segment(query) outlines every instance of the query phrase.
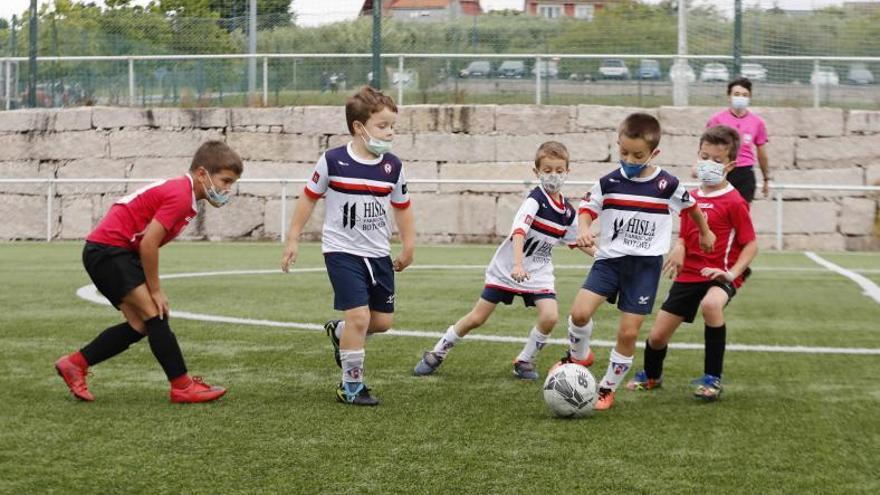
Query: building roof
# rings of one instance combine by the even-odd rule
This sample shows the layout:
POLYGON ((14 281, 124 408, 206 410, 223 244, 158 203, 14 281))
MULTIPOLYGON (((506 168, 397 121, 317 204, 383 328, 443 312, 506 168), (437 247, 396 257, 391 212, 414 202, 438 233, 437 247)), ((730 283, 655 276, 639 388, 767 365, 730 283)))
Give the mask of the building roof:
MULTIPOLYGON (((388 15, 389 11, 395 9, 445 9, 455 0, 384 0, 382 5, 383 15, 388 15)), ((482 13, 482 9, 478 0, 458 0, 463 12, 468 15, 478 15, 482 13)), ((361 10, 362 14, 372 11, 373 0, 364 0, 361 10)))

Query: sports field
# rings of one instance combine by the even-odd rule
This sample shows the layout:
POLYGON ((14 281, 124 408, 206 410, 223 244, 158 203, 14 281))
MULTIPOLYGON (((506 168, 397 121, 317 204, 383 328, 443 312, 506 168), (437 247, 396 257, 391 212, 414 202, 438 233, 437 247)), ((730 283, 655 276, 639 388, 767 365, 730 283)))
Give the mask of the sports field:
MULTIPOLYGON (((879 493, 880 485, 880 304, 852 279, 828 269, 802 253, 760 253, 753 276, 729 308, 724 397, 716 404, 699 403, 691 399, 689 381, 702 374, 702 351, 675 347, 668 352, 664 388, 643 394, 620 390, 613 410, 580 420, 554 420, 544 408, 540 383, 520 383, 511 376, 511 362, 522 343, 478 339, 487 336, 525 337, 535 314, 519 305, 499 308, 488 324, 456 347, 434 377, 412 377, 411 368, 445 328, 472 307, 482 288, 483 269, 495 246, 418 247, 415 265, 398 276, 396 334, 372 338, 367 347, 366 380, 384 404, 367 410, 335 403, 333 390, 340 374, 320 325, 333 316, 331 291, 317 245, 304 245, 297 268, 316 268, 286 275, 277 270, 282 251, 279 244, 219 243, 180 243, 161 250, 163 274, 233 271, 237 273, 171 278, 162 283, 174 310, 187 312, 171 319, 192 373, 230 389, 217 404, 170 405, 164 376, 144 341, 121 356, 95 367, 89 381, 95 403, 75 402, 51 365, 57 357, 82 345, 121 317, 110 308, 78 297, 77 290, 90 283, 80 264, 81 243, 18 243, 0 245, 0 385, 5 394, 0 403, 0 493, 541 493, 879 493), (235 322, 207 322, 183 317, 222 316, 235 322), (827 353, 828 348, 849 348, 845 353, 827 353)), ((555 256, 560 307, 564 317, 591 260, 579 252, 558 250, 555 256)), ((823 259, 880 285, 880 254, 817 254, 823 259)), ((609 305, 599 311, 594 339, 613 341, 618 313, 609 305)), ((563 354, 564 323, 553 332, 558 342, 545 348, 538 361, 542 375, 563 354)), ((702 343, 702 320, 678 332, 677 343, 702 343)), ((594 375, 603 375, 610 347, 598 346, 594 375)), ((663 281, 660 301, 670 285, 663 281)))

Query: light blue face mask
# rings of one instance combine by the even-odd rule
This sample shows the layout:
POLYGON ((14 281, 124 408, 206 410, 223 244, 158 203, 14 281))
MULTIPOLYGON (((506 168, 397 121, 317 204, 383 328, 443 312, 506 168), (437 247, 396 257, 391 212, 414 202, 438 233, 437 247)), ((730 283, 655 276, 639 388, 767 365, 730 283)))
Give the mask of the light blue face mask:
POLYGON ((382 155, 391 151, 392 145, 392 141, 386 141, 375 138, 369 134, 364 126, 362 126, 364 132, 369 138, 369 140, 361 137, 364 142, 367 149, 372 153, 378 156, 382 155))
POLYGON ((653 155, 644 163, 640 164, 636 164, 628 162, 622 159, 619 160, 620 167, 626 177, 631 179, 637 177, 642 171, 649 163, 653 157, 653 155))
POLYGON ((208 173, 208 176, 210 184, 210 188, 206 188, 206 194, 208 202, 213 206, 218 208, 228 204, 231 199, 231 195, 227 193, 222 193, 217 191, 212 180, 210 173, 208 173))

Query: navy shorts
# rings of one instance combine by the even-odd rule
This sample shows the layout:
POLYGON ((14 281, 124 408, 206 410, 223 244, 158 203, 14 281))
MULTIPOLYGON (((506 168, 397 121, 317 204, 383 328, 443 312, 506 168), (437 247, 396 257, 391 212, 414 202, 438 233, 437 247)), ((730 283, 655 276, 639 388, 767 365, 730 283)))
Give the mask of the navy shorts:
POLYGON ((617 301, 617 306, 621 311, 634 314, 647 315, 652 312, 663 264, 663 256, 624 256, 616 258, 602 259, 595 261, 585 282, 583 288, 607 298, 610 303, 617 301))
POLYGON ((335 293, 334 302, 334 309, 344 311, 363 306, 369 306, 370 310, 386 313, 393 313, 395 296, 393 264, 390 256, 378 258, 363 257, 347 253, 333 252, 324 254, 326 269, 335 293))
POLYGON ((706 281, 708 282, 696 282, 690 283, 674 282, 665 301, 661 307, 662 310, 682 318, 686 323, 692 323, 703 299, 711 287, 716 286, 720 288, 726 292, 728 296, 728 305, 732 298, 736 295, 737 291, 735 287, 732 283, 728 282, 706 281))
POLYGON ((502 303, 506 305, 511 305, 515 296, 521 296, 525 306, 530 307, 536 306, 535 301, 542 299, 556 299, 555 293, 525 293, 515 292, 497 287, 485 286, 481 296, 482 299, 494 304, 502 303))
POLYGON ((90 278, 100 293, 106 297, 117 310, 126 295, 134 289, 146 282, 141 260, 138 254, 119 247, 90 242, 86 242, 82 255, 83 264, 90 278))

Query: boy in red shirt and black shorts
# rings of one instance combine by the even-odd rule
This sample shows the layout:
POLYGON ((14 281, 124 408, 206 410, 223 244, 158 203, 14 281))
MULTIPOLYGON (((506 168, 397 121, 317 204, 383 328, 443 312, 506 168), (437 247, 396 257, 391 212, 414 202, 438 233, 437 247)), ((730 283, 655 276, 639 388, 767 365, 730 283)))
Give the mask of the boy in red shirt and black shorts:
POLYGON ((171 385, 170 398, 173 403, 211 402, 225 394, 225 388, 207 385, 198 378, 189 376, 178 342, 169 325, 169 303, 159 284, 158 249, 177 237, 197 215, 197 200, 207 200, 214 208, 228 204, 230 189, 243 173, 242 159, 222 141, 210 141, 201 145, 195 154, 187 174, 150 184, 116 201, 100 223, 87 237, 83 255, 83 265, 97 288, 124 316, 127 321, 106 329, 83 348, 57 360, 54 367, 75 397, 84 401, 95 400, 85 384, 88 368, 119 354, 146 335, 152 352, 162 367, 171 385))
POLYGON ((664 268, 675 280, 647 338, 643 367, 627 385, 630 390, 647 390, 659 387, 662 383, 663 362, 666 356, 668 342, 682 322, 692 323, 698 310, 702 310, 705 323, 705 347, 704 376, 694 381, 696 397, 709 401, 719 398, 722 391, 721 379, 726 340, 726 328, 723 310, 742 285, 749 272, 748 266, 757 254, 757 242, 747 203, 725 177, 735 166, 739 143, 737 131, 727 126, 715 126, 707 129, 701 137, 696 173, 702 185, 690 193, 706 217, 711 231, 716 235, 716 245, 710 254, 699 249, 699 236, 696 226, 687 216, 682 215, 679 239, 669 255, 664 268))

